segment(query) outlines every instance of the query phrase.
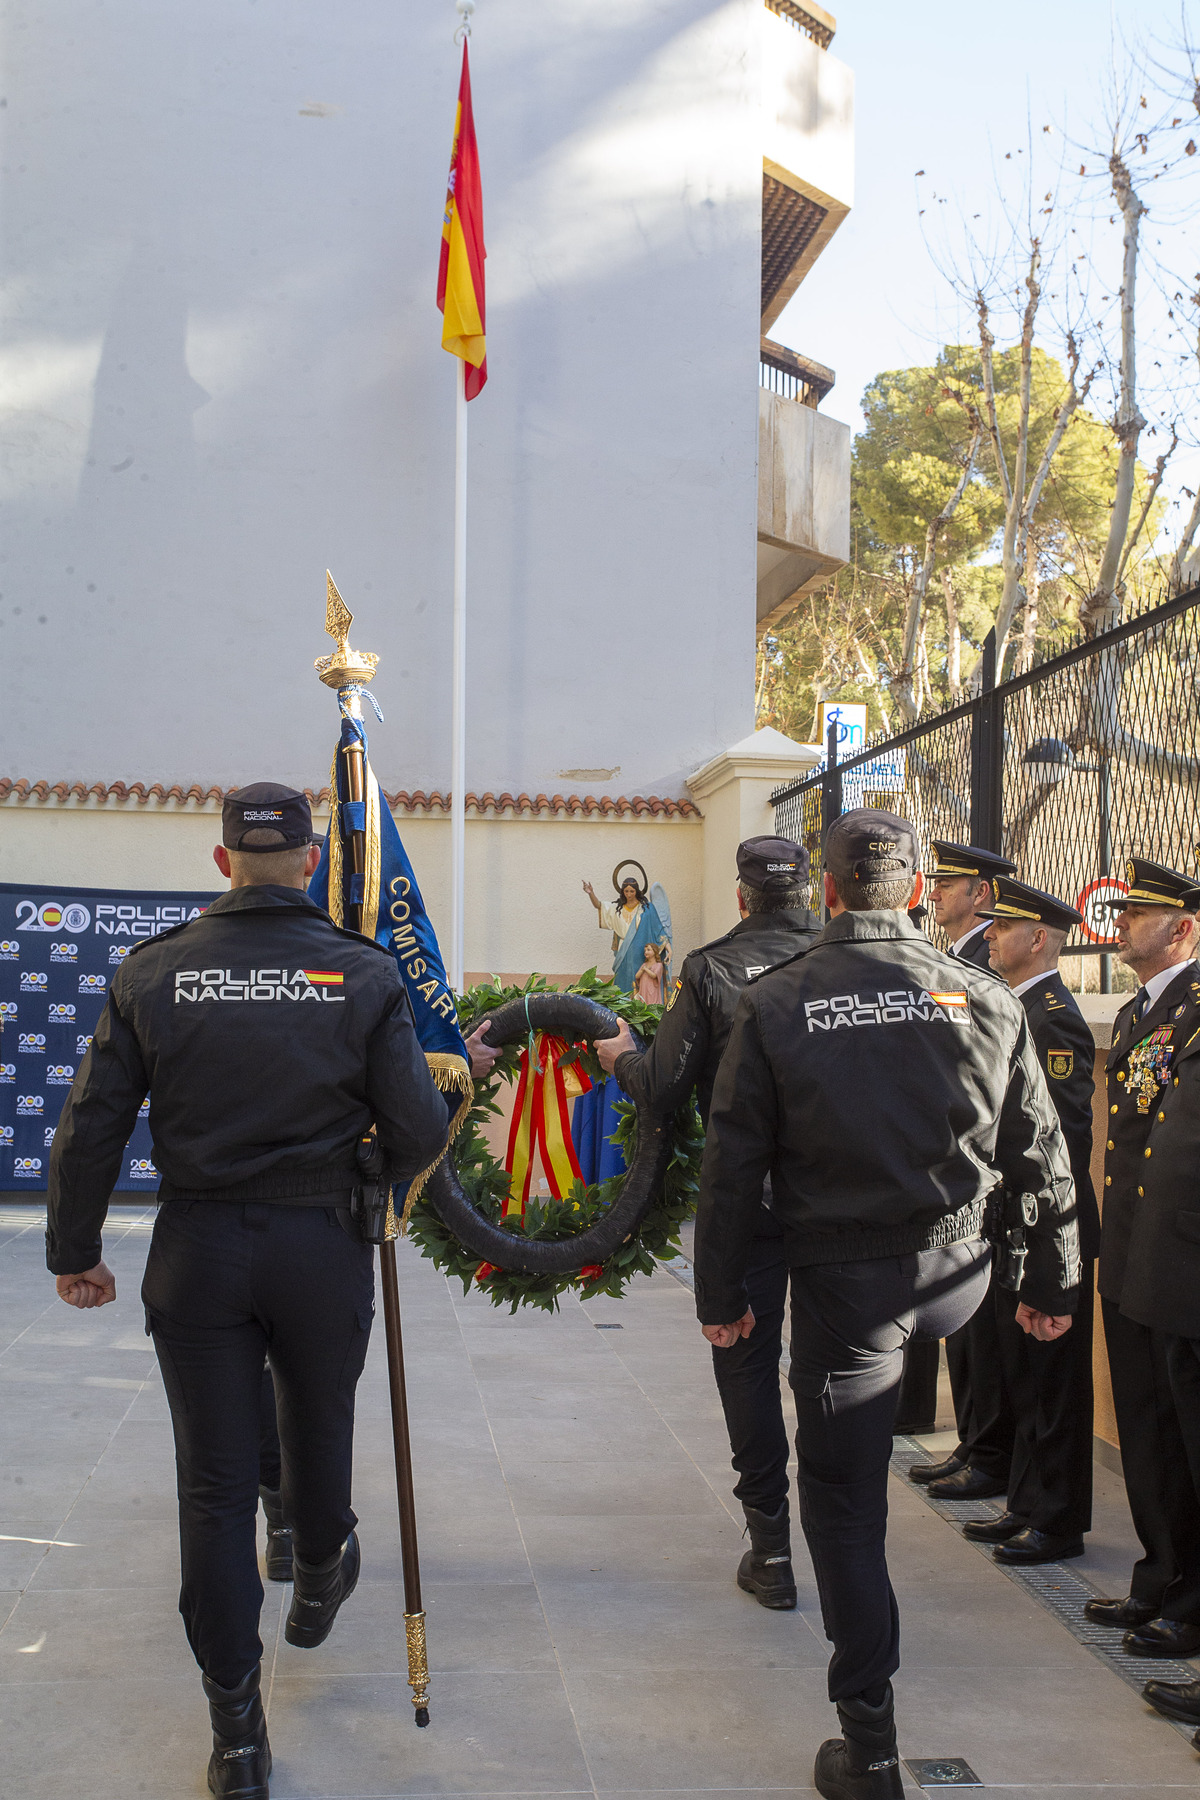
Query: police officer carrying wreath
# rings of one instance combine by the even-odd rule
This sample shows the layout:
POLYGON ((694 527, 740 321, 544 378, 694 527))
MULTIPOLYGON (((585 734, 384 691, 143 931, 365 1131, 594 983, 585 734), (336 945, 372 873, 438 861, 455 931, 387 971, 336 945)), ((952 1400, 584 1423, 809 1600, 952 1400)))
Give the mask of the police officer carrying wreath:
POLYGON ((1093 1269, 1100 1242, 1099 1216, 1090 1174, 1095 1050, 1091 1030, 1057 970, 1058 959, 1070 928, 1081 923, 1082 914, 1056 897, 1008 877, 994 879, 992 904, 982 909, 993 967, 1021 1002, 1068 1148, 1074 1181, 1082 1266, 1078 1305, 1070 1331, 1046 1343, 1032 1338, 1016 1323, 1014 1296, 994 1281, 992 1295, 1003 1378, 1016 1430, 1006 1511, 998 1518, 965 1522, 964 1536, 995 1545, 993 1555, 1000 1563, 1036 1564, 1082 1554, 1091 1519, 1094 1409, 1092 1371, 1093 1269))
POLYGON ((912 1334, 939 1337, 963 1324, 986 1294, 991 1258, 983 1237, 985 1206, 1007 1188, 1016 1199, 1008 1227, 1021 1271, 1018 1316, 1022 1328, 1046 1338, 1068 1330, 1080 1276, 1073 1190, 1066 1150, 1020 1003, 997 978, 937 950, 906 916, 920 879, 913 827, 892 814, 860 808, 831 826, 825 846, 825 899, 832 919, 811 949, 751 982, 740 1000, 714 1092, 703 1167, 696 1239, 697 1312, 710 1342, 727 1348, 755 1330, 744 1277, 767 1173, 791 1271, 791 1383, 796 1402, 801 1519, 816 1574, 826 1635, 834 1645, 828 1684, 845 1735, 820 1747, 814 1783, 827 1800, 898 1800, 902 1794, 890 1678, 899 1665, 899 1623, 885 1559, 888 1467, 903 1346, 912 1334))
POLYGON ((49 1166, 47 1261, 64 1301, 85 1308, 115 1299, 115 1283, 102 1258, 101 1232, 121 1155, 147 1090, 161 1199, 142 1290, 172 1416, 178 1473, 182 1575, 180 1609, 210 1705, 214 1745, 209 1790, 230 1800, 266 1800, 271 1760, 259 1691, 261 1586, 256 1555, 261 1390, 265 1352, 278 1396, 283 1505, 293 1536, 295 1586, 285 1636, 305 1648, 322 1643, 358 1578, 359 1552, 350 1500, 354 1398, 373 1316, 373 1253, 349 1215, 358 1140, 374 1126, 396 1183, 406 1183, 436 1159, 446 1142, 447 1109, 418 1046, 407 996, 391 954, 363 936, 337 928, 303 890, 318 861, 308 801, 294 790, 261 782, 227 798, 215 860, 232 887, 194 921, 139 944, 121 967, 62 1114, 49 1166))
POLYGON ((1121 961, 1139 977, 1141 988, 1117 1016, 1106 1066, 1108 1120, 1098 1285, 1126 1489, 1134 1525, 1144 1553, 1133 1569, 1129 1596, 1090 1600, 1084 1610, 1092 1621, 1124 1629, 1124 1649, 1147 1657, 1193 1656, 1200 1648, 1200 1508, 1188 1469, 1186 1449, 1171 1391, 1164 1329, 1141 1303, 1132 1314, 1124 1306, 1133 1230, 1145 1197, 1146 1175, 1156 1153, 1151 1137, 1172 1079, 1173 1060, 1200 1024, 1200 971, 1196 966, 1198 890, 1191 876, 1134 856, 1127 864, 1128 892, 1109 907, 1116 912, 1121 961))
MULTIPOLYGON (((695 1090, 702 1122, 707 1125, 714 1083, 740 996, 747 982, 815 940, 821 927, 808 905, 808 851, 789 839, 760 837, 744 841, 737 850, 739 925, 686 958, 651 1047, 643 1054, 626 1023, 617 1037, 595 1043, 600 1062, 629 1095, 663 1113, 675 1112, 695 1090)), ((796 1606, 797 1594, 790 1553, 788 1442, 780 1391, 780 1362, 789 1277, 782 1230, 770 1212, 764 1194, 747 1263, 746 1284, 758 1329, 728 1350, 713 1350, 714 1370, 739 1479, 733 1491, 743 1507, 751 1546, 740 1561, 736 1582, 768 1609, 789 1610, 796 1606)))

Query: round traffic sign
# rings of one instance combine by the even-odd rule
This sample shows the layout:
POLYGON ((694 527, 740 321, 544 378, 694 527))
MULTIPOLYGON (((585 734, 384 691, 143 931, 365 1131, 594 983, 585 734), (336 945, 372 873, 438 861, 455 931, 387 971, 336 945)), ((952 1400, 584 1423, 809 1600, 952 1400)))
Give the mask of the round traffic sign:
POLYGON ((1128 885, 1118 878, 1102 877, 1089 882, 1075 902, 1076 909, 1083 914, 1082 932, 1093 944, 1116 945, 1114 916, 1106 910, 1105 903, 1125 896, 1128 892, 1128 885))

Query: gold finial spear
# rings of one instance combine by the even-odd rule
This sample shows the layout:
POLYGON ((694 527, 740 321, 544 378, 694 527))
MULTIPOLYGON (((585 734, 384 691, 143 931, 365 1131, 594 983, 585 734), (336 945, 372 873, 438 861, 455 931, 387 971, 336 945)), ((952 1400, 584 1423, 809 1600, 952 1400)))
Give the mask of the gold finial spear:
POLYGON ((335 690, 351 684, 363 686, 371 681, 376 671, 379 659, 375 654, 355 651, 350 647, 348 633, 354 617, 340 595, 331 573, 327 569, 327 604, 325 630, 338 646, 333 653, 316 660, 314 665, 321 681, 335 690))

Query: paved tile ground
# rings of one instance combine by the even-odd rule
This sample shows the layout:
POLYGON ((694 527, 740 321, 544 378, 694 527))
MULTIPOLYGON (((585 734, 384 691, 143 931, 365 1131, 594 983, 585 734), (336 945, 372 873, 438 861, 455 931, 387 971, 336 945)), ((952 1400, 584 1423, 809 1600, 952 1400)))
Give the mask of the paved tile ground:
MULTIPOLYGON (((387 1796, 806 1796, 815 1746, 836 1724, 823 1692, 826 1656, 810 1571, 799 1551, 800 1610, 769 1615, 731 1582, 741 1544, 720 1414, 688 1292, 666 1273, 641 1282, 625 1303, 568 1304, 558 1317, 500 1315, 475 1295, 464 1301, 406 1245, 400 1257, 432 1677, 430 1728, 415 1729, 406 1684, 382 1326, 360 1390, 355 1497, 364 1539, 364 1579, 324 1648, 301 1653, 282 1642, 283 1589, 270 1587, 263 1617, 275 1800, 383 1800, 387 1796)), ((0 1210, 0 1788, 4 1800, 202 1800, 208 1743, 203 1699, 178 1618, 172 1453, 167 1409, 137 1297, 153 1214, 137 1207, 114 1212, 106 1252, 120 1283, 118 1305, 85 1315, 58 1304, 43 1265, 41 1213, 33 1206, 0 1210)), ((905 1755, 965 1757, 990 1790, 1039 1800, 1131 1795, 1146 1800, 1195 1788, 1200 1765, 1184 1739, 903 1485, 893 1481, 890 1556, 903 1617, 905 1666, 897 1680, 905 1755)), ((1122 1592, 1132 1547, 1119 1481, 1099 1469, 1097 1520, 1086 1565, 1122 1592)))

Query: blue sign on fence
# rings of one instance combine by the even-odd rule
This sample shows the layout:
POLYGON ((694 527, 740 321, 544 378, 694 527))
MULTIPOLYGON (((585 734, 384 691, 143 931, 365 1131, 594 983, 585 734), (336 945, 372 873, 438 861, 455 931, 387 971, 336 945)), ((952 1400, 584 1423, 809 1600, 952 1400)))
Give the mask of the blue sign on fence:
MULTIPOLYGON (((61 1109, 107 997, 111 978, 133 945, 200 914, 216 896, 211 892, 139 892, 0 884, 0 1188, 8 1191, 45 1190, 50 1150, 61 1109)), ((117 1191, 157 1191, 146 1102, 125 1152, 117 1191)))

